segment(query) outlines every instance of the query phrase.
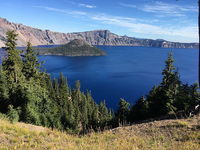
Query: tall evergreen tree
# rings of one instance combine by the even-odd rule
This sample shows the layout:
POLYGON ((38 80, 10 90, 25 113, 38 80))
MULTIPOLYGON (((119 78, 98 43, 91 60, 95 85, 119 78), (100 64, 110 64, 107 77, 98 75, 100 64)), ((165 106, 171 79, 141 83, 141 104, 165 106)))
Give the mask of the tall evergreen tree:
POLYGON ((149 107, 150 113, 152 117, 155 116, 163 115, 171 111, 174 112, 177 110, 177 107, 175 107, 175 103, 177 103, 178 98, 178 94, 181 84, 180 78, 179 75, 178 70, 176 70, 173 64, 174 63, 174 59, 172 57, 172 52, 170 52, 168 58, 165 62, 165 68, 164 68, 162 73, 163 77, 162 81, 158 87, 154 87, 151 92, 147 97, 147 101, 149 102, 149 107))
POLYGON ((99 111, 98 104, 95 103, 94 106, 94 110, 92 116, 92 126, 94 130, 97 130, 99 123, 99 111))
POLYGON ((130 104, 123 99, 121 97, 119 104, 118 105, 117 114, 116 112, 116 117, 117 117, 120 124, 125 125, 126 124, 128 120, 129 113, 130 109, 129 111, 129 106, 130 104))
POLYGON ((23 70, 22 70, 27 80, 28 80, 32 77, 34 78, 38 78, 39 74, 39 68, 41 68, 41 64, 44 62, 40 63, 39 64, 39 60, 37 58, 36 53, 31 46, 31 43, 29 42, 27 42, 27 47, 26 52, 24 56, 22 54, 23 58, 23 70))
POLYGON ((132 106, 130 110, 129 117, 130 122, 141 120, 147 119, 149 117, 148 106, 148 102, 144 97, 144 96, 140 97, 135 103, 136 104, 132 106))
POLYGON ((68 88, 67 79, 64 77, 62 72, 61 71, 59 78, 58 83, 59 81, 59 96, 60 104, 65 110, 67 106, 68 96, 68 88))
POLYGON ((8 31, 6 34, 6 44, 5 42, 6 47, 3 49, 7 51, 7 56, 3 61, 2 63, 3 71, 5 71, 5 74, 10 85, 10 89, 15 89, 16 86, 20 79, 23 75, 22 74, 22 66, 23 68, 22 62, 20 56, 20 51, 16 49, 17 42, 16 44, 17 39, 17 35, 13 29, 12 31, 8 31))
POLYGON ((176 102, 177 98, 178 91, 181 83, 179 75, 178 70, 176 70, 173 64, 174 63, 174 59, 172 57, 172 52, 170 52, 168 58, 165 62, 166 64, 165 68, 162 73, 163 77, 163 81, 161 83, 161 91, 163 95, 163 101, 162 103, 164 104, 163 109, 164 110, 163 113, 166 113, 170 111, 175 111, 176 109, 176 107, 174 107, 174 103, 176 102))
POLYGON ((108 110, 106 107, 105 99, 102 103, 101 101, 99 107, 99 112, 100 114, 99 115, 100 125, 102 129, 107 125, 108 121, 108 110))

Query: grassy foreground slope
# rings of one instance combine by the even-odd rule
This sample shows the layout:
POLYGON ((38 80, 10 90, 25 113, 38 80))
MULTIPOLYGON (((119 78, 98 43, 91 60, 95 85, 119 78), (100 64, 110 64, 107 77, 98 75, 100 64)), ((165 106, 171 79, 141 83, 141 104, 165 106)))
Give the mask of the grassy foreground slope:
POLYGON ((200 116, 196 116, 189 119, 173 120, 169 120, 157 121, 145 123, 137 124, 130 126, 117 128, 103 132, 99 133, 95 133, 93 132, 89 134, 84 136, 72 135, 62 132, 38 126, 22 123, 11 124, 7 121, 0 119, 0 150, 9 149, 93 149, 97 150, 108 149, 106 150, 115 149, 119 150, 126 149, 131 149, 135 150, 144 149, 165 149, 182 150, 186 149, 195 150, 200 149, 200 116))

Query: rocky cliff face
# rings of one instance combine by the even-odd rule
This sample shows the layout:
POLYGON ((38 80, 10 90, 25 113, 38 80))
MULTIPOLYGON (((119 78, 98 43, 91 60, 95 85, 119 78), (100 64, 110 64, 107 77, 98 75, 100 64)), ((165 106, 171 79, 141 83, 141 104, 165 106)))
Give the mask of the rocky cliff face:
POLYGON ((27 44, 27 40, 31 42, 33 46, 40 45, 56 45, 65 44, 75 39, 82 39, 86 40, 89 44, 94 45, 102 45, 123 46, 140 46, 153 47, 174 48, 198 48, 199 44, 197 43, 179 43, 164 41, 160 41, 145 39, 140 39, 132 38, 125 36, 119 36, 110 32, 111 31, 105 30, 98 30, 85 32, 69 33, 64 33, 54 32, 47 30, 43 30, 26 26, 22 24, 13 23, 6 20, 7 19, 0 18, 0 47, 4 46, 4 44, 6 36, 6 32, 9 30, 15 30, 18 35, 18 46, 26 46, 27 44))

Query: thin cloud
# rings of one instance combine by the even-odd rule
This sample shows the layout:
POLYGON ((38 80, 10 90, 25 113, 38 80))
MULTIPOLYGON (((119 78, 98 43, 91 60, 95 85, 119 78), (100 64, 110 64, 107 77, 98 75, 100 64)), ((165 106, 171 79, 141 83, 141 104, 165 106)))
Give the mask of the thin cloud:
POLYGON ((185 16, 185 13, 188 12, 198 12, 198 11, 197 7, 193 6, 187 6, 189 5, 183 6, 181 6, 173 4, 166 3, 158 1, 155 2, 151 4, 146 4, 143 6, 138 8, 141 10, 145 12, 147 12, 156 13, 158 17, 159 16, 162 17, 169 16, 173 16, 178 17, 185 16))
POLYGON ((37 8, 41 8, 47 10, 56 12, 67 15, 87 15, 87 13, 82 11, 75 11, 63 9, 59 9, 50 7, 38 6, 31 6, 37 8))
POLYGON ((198 37, 197 36, 198 31, 197 26, 191 26, 179 28, 174 27, 170 27, 166 28, 167 27, 153 25, 140 22, 137 19, 124 17, 112 16, 107 15, 103 14, 103 15, 98 14, 90 18, 92 19, 100 22, 104 24, 108 24, 122 27, 127 28, 132 32, 135 33, 151 34, 156 35, 161 35, 174 36, 178 36, 185 37, 194 38, 194 36, 198 37))
POLYGON ((71 1, 66 0, 62 0, 64 1, 71 4, 76 5, 76 3, 71 1))
POLYGON ((96 8, 96 6, 94 5, 85 4, 81 3, 76 3, 72 1, 64 0, 62 1, 64 1, 71 4, 75 5, 79 7, 92 8, 96 8))
POLYGON ((136 8, 136 5, 129 4, 120 3, 118 4, 125 7, 136 8))
POLYGON ((96 8, 96 6, 94 5, 90 5, 79 3, 78 5, 79 7, 92 8, 96 8))
POLYGON ((127 17, 115 16, 110 15, 101 13, 92 13, 94 14, 84 12, 82 11, 75 11, 60 9, 48 7, 34 6, 35 7, 44 9, 50 11, 58 12, 63 14, 66 15, 75 15, 79 17, 83 17, 82 16, 88 19, 96 21, 102 24, 111 25, 125 28, 129 30, 130 32, 135 33, 145 34, 154 35, 169 36, 187 37, 188 38, 194 39, 198 37, 198 30, 197 25, 192 26, 180 27, 173 26, 167 27, 159 25, 154 25, 150 23, 145 22, 139 19, 127 17))

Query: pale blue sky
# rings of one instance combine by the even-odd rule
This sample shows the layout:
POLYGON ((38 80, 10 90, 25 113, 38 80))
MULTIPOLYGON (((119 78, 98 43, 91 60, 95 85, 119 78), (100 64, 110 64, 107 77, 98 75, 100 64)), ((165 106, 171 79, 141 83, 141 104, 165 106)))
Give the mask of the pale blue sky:
POLYGON ((70 32, 78 32, 102 29, 107 29, 116 34, 121 35, 126 35, 131 37, 157 39, 164 39, 169 41, 182 42, 198 42, 198 0, 178 0, 180 1, 172 0, 72 0, 4 0, 0 0, 0 17, 5 18, 9 21, 22 24, 41 29, 48 29, 53 31, 69 33, 70 32))

